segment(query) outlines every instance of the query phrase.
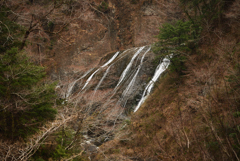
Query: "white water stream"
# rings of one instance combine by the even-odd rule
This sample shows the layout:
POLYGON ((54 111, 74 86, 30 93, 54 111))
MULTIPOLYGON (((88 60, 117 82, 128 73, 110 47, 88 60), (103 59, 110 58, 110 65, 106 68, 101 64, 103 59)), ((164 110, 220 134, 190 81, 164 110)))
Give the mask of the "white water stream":
POLYGON ((136 80, 136 78, 142 66, 143 62, 144 59, 146 54, 150 51, 151 47, 149 47, 147 51, 144 53, 142 57, 139 65, 137 71, 131 81, 127 87, 124 91, 123 94, 123 98, 126 94, 127 95, 128 92, 134 84, 136 80))
POLYGON ((112 58, 103 65, 101 67, 103 68, 108 65, 117 57, 120 52, 118 52, 120 51, 116 52, 112 58))
POLYGON ((94 97, 96 93, 96 92, 100 86, 107 75, 112 65, 110 65, 107 69, 103 76, 94 90, 94 93, 92 97, 93 99, 94 97))
POLYGON ((86 74, 88 74, 94 69, 91 69, 87 71, 83 76, 69 84, 69 87, 67 91, 65 99, 66 97, 67 99, 70 95, 75 84, 80 80, 86 76, 88 75, 86 74))
POLYGON ((121 103, 122 103, 122 107, 125 107, 127 103, 129 94, 129 93, 133 92, 131 90, 132 87, 134 87, 135 82, 139 72, 142 67, 144 58, 145 58, 146 54, 150 51, 151 47, 149 47, 142 56, 140 62, 140 63, 137 68, 137 71, 132 73, 133 77, 132 77, 130 82, 126 88, 123 92, 121 97, 115 105, 113 109, 110 111, 114 112, 116 107, 121 103))
POLYGON ((91 80, 92 78, 100 69, 98 69, 93 73, 91 75, 87 80, 85 84, 82 88, 82 90, 86 87, 91 80))
MULTIPOLYGON (((102 107, 102 109, 105 109, 105 105, 106 106, 114 100, 110 100, 115 97, 115 94, 119 94, 122 90, 118 88, 125 88, 123 91, 114 108, 121 103, 121 107, 125 107, 129 98, 133 98, 132 94, 134 94, 133 90, 138 88, 140 87, 135 87, 136 81, 144 63, 143 62, 146 55, 151 49, 151 47, 149 47, 145 50, 143 54, 141 54, 144 49, 147 46, 143 46, 143 47, 128 49, 121 53, 121 56, 119 51, 114 54, 108 61, 94 71, 88 78, 79 93, 84 94, 85 92, 83 91, 87 86, 94 76, 99 70, 103 70, 106 66, 107 68, 102 77, 93 91, 91 98, 92 102, 97 91, 110 71, 110 68, 114 66, 119 61, 125 60, 127 59, 122 59, 126 56, 130 56, 131 53, 131 59, 121 74, 114 89, 109 93, 107 98, 102 107), (124 84, 120 86, 125 79, 128 84, 124 83, 124 84), (137 67, 133 66, 133 64, 135 64, 138 63, 137 67), (113 64, 112 62, 116 59, 117 59, 113 64), (141 57, 138 55, 142 55, 141 57)), ((153 88, 154 84, 160 76, 168 67, 170 63, 169 57, 168 56, 163 59, 163 60, 157 67, 154 74, 152 78, 146 86, 143 91, 142 97, 141 98, 134 110, 134 112, 136 112, 144 102, 146 100, 153 88)), ((88 75, 93 69, 91 69, 82 76, 68 85, 68 89, 66 93, 66 98, 70 97, 71 94, 75 84, 80 80, 88 75)), ((81 97, 83 96, 82 94, 81 97)))
MULTIPOLYGON (((148 70, 155 66, 151 64, 155 58, 150 54, 151 46, 145 46, 128 49, 122 52, 117 52, 105 63, 97 68, 94 68, 88 71, 82 76, 69 84, 65 95, 69 102, 74 100, 74 109, 78 110, 80 109, 86 116, 91 116, 94 112, 96 119, 103 119, 102 116, 104 116, 104 121, 109 122, 111 127, 107 127, 105 130, 110 134, 113 130, 117 124, 122 124, 121 120, 124 120, 126 115, 125 112, 129 112, 128 110, 135 106, 136 98, 140 93, 138 91, 143 91, 141 98, 134 109, 135 113, 141 106, 148 97, 154 86, 154 83, 158 80, 161 75, 168 67, 170 63, 169 56, 171 59, 171 55, 164 58, 160 64, 157 67, 153 76, 152 77, 152 72, 148 70), (94 89, 90 88, 86 88, 98 71, 98 76, 102 76, 94 89), (146 82, 151 75, 152 79, 147 83, 146 82), (83 78, 87 78, 86 82, 83 82, 83 78), (142 81, 145 84, 141 84, 142 81), (82 86, 82 83, 86 83, 82 86), (81 89, 77 89, 78 86, 81 89), (148 57, 146 55, 149 53, 148 57), (99 87, 104 87, 102 89, 99 87)), ((91 137, 86 138, 86 142, 87 146, 95 144, 90 142, 91 137)), ((96 137, 92 141, 98 141, 96 137)))
POLYGON ((150 93, 155 83, 160 76, 168 67, 170 63, 170 60, 166 57, 165 57, 162 62, 158 65, 155 71, 155 73, 153 77, 148 84, 145 89, 142 95, 142 97, 140 101, 139 100, 138 104, 134 110, 134 112, 136 112, 144 102, 146 100, 150 93))
POLYGON ((85 87, 86 89, 86 87, 89 83, 93 77, 100 69, 105 67, 111 63, 118 55, 120 52, 119 51, 115 53, 113 57, 98 69, 93 73, 91 75, 87 80, 85 84, 82 89, 82 91, 85 87))
POLYGON ((145 47, 146 46, 144 46, 140 48, 133 56, 131 60, 121 75, 117 85, 116 84, 115 90, 117 88, 124 79, 127 74, 127 73, 131 67, 135 59, 145 47))

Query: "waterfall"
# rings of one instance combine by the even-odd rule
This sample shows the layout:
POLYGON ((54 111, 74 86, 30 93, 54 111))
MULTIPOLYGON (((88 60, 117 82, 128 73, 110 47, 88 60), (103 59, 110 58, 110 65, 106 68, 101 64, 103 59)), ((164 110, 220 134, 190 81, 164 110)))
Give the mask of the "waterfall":
MULTIPOLYGON (((123 91, 122 96, 118 101, 114 107, 112 111, 114 111, 116 106, 120 104, 121 102, 122 104, 122 106, 125 107, 127 103, 128 99, 128 95, 131 91, 130 89, 133 87, 139 72, 142 67, 144 58, 145 58, 146 54, 150 51, 151 47, 149 47, 144 53, 141 58, 140 63, 137 67, 137 69, 135 73, 133 71, 133 77, 130 76, 131 81, 130 82, 127 86, 125 90, 123 91)), ((116 92, 116 90, 113 91, 116 92)))
POLYGON ((103 76, 94 90, 94 94, 93 94, 92 98, 94 98, 96 92, 100 86, 107 75, 112 65, 110 65, 107 69, 103 76))
POLYGON ((87 80, 85 84, 82 88, 82 90, 86 87, 91 80, 92 78, 100 69, 98 69, 93 73, 91 75, 87 80))
POLYGON ((151 91, 155 83, 160 76, 168 67, 170 63, 170 60, 166 57, 165 57, 162 62, 162 63, 159 64, 156 69, 153 77, 148 84, 145 89, 142 95, 142 97, 138 103, 138 104, 134 110, 134 112, 136 112, 144 102, 147 98, 151 91))
POLYGON ((88 70, 83 76, 82 76, 78 79, 69 84, 69 87, 67 91, 65 99, 66 97, 67 99, 70 95, 74 86, 78 81, 82 79, 90 73, 93 69, 88 70))
POLYGON ((137 76, 142 66, 143 62, 144 59, 146 54, 150 51, 151 47, 149 47, 147 51, 144 53, 142 57, 139 65, 137 71, 134 76, 133 78, 127 87, 124 91, 123 93, 123 97, 127 94, 131 87, 133 86, 137 76))
POLYGON ((124 79, 127 74, 127 73, 131 67, 135 59, 145 47, 146 46, 144 46, 140 48, 133 56, 131 60, 125 69, 120 77, 119 81, 115 88, 116 89, 124 79))
POLYGON ((103 65, 101 67, 103 68, 108 65, 117 57, 120 52, 118 52, 120 51, 116 52, 112 58, 103 65))
MULTIPOLYGON (((154 86, 154 84, 165 70, 166 70, 170 63, 169 57, 165 57, 162 62, 157 65, 154 63, 156 58, 152 51, 150 46, 145 46, 141 47, 137 47, 114 53, 109 60, 104 59, 106 62, 98 66, 87 71, 84 75, 65 86, 58 86, 68 90, 60 90, 62 91, 66 91, 65 97, 74 108, 65 108, 74 113, 81 113, 86 119, 82 121, 88 121, 96 125, 96 129, 97 135, 90 135, 85 139, 86 144, 93 145, 95 143, 104 143, 102 140, 111 139, 111 134, 114 129, 122 126, 123 120, 126 120, 128 116, 128 112, 134 108, 133 112, 135 113, 148 97, 154 86), (96 137, 99 133, 99 129, 103 131, 100 137, 96 137), (139 95, 141 95, 141 100, 137 99, 139 95)), ((94 132, 90 127, 83 127, 83 130, 94 132)), ((108 54, 105 58, 110 56, 108 54)))
POLYGON ((66 98, 70 97, 69 101, 75 101, 76 107, 79 102, 83 101, 85 105, 81 106, 85 111, 89 111, 89 113, 97 108, 98 112, 101 113, 107 110, 109 117, 121 108, 129 109, 133 107, 136 101, 136 97, 143 91, 141 99, 137 103, 136 107, 134 109, 135 113, 145 101, 152 90, 154 84, 160 76, 167 68, 170 63, 169 57, 165 57, 161 63, 157 67, 153 76, 151 70, 154 66, 153 62, 155 56, 150 52, 151 48, 150 46, 144 46, 140 47, 128 49, 122 52, 118 51, 105 63, 97 68, 89 70, 81 77, 70 83, 69 83, 67 92, 66 93, 66 98), (72 92, 74 87, 78 81, 87 76, 91 72, 92 72, 85 82, 81 89, 76 89, 77 93, 72 92), (93 89, 86 89, 87 86, 96 74, 101 75, 99 82, 94 81, 92 85, 96 87, 93 89), (104 85, 104 87, 98 95, 98 99, 95 99, 97 93, 101 85, 104 85), (147 83, 146 82, 149 77, 153 78, 147 83), (145 56, 149 53, 148 57, 145 56), (141 82, 145 82, 144 84, 140 83, 141 82), (123 61, 129 61, 127 63, 123 61), (121 70, 123 72, 118 72, 121 70))
POLYGON ((86 87, 91 80, 94 75, 100 70, 100 68, 103 68, 110 64, 118 55, 120 52, 116 52, 112 58, 103 65, 92 74, 87 80, 85 84, 82 89, 82 91, 85 87, 86 89, 86 87))

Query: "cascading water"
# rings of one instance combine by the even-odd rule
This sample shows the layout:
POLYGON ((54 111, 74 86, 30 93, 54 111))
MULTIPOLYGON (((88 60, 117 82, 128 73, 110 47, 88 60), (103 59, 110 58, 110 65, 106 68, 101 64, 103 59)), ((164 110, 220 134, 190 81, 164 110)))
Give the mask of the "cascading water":
POLYGON ((107 62, 103 65, 101 67, 103 68, 108 65, 118 56, 120 52, 118 52, 120 51, 116 52, 112 58, 107 62))
POLYGON ((100 69, 97 69, 94 73, 93 72, 89 78, 88 78, 86 82, 82 88, 82 90, 86 87, 93 77, 100 69))
POLYGON ((143 62, 144 59, 146 54, 150 51, 151 47, 149 47, 147 51, 144 53, 142 57, 139 65, 137 69, 137 71, 134 76, 133 78, 127 87, 124 91, 123 93, 123 97, 127 94, 131 87, 133 86, 137 76, 142 66, 143 62))
MULTIPOLYGON (((92 101, 94 101, 94 97, 97 91, 99 91, 99 88, 102 84, 108 87, 108 83, 104 84, 106 79, 112 80, 112 77, 117 77, 115 70, 123 69, 122 70, 115 86, 114 89, 112 87, 106 89, 111 89, 108 95, 108 98, 103 98, 104 106, 108 106, 110 101, 110 103, 116 100, 116 104, 114 106, 121 104, 122 107, 125 107, 129 99, 134 99, 136 95, 140 95, 139 92, 143 90, 142 96, 135 109, 134 108, 134 112, 136 112, 146 99, 153 88, 154 84, 161 74, 163 72, 164 72, 170 63, 169 59, 167 57, 163 59, 163 62, 158 65, 152 78, 150 82, 145 87, 136 83, 136 80, 143 79, 139 75, 141 72, 141 76, 148 75, 150 76, 149 73, 145 73, 143 68, 144 60, 146 56, 150 51, 151 47, 142 46, 144 47, 129 49, 122 52, 117 52, 105 63, 94 71, 87 79, 85 83, 81 88, 79 94, 87 92, 85 91, 92 93, 90 97, 92 101), (99 70, 103 71, 102 77, 96 85, 94 90, 86 89, 87 86, 96 74, 99 73, 100 74, 99 70), (130 60, 128 64, 124 67, 121 66, 121 62, 126 60, 130 60), (140 86, 137 88, 145 88, 141 90, 137 93, 132 89, 136 88, 135 86, 140 86), (106 78, 111 69, 112 73, 116 74, 110 75, 106 78), (120 93, 121 96, 118 100, 117 98, 120 93)), ((73 88, 79 80, 83 80, 93 70, 91 69, 78 79, 74 81, 68 85, 69 87, 66 94, 66 98, 70 97, 72 93, 73 88)), ((145 66, 151 66, 152 64, 150 61, 147 65, 145 62, 145 66)))
POLYGON ((87 76, 93 69, 88 70, 83 76, 82 76, 78 79, 69 84, 69 87, 67 91, 65 99, 66 97, 67 99, 70 95, 72 91, 75 84, 80 80, 87 76))
POLYGON ((94 98, 96 92, 105 78, 107 75, 112 65, 110 65, 107 69, 103 76, 94 90, 94 94, 93 94, 92 98, 94 98))
POLYGON ((124 79, 127 73, 131 67, 135 59, 140 53, 144 48, 146 46, 144 46, 140 48, 133 56, 130 62, 125 69, 120 77, 120 78, 117 85, 116 84, 115 90, 117 88, 124 79))
MULTIPOLYGON (((100 67, 102 68, 106 67, 108 65, 118 56, 119 52, 116 52, 112 58, 107 62, 103 65, 100 67)), ((82 89, 82 90, 86 87, 93 77, 100 69, 100 68, 96 70, 87 80, 85 84, 82 89)))
POLYGON ((163 62, 162 62, 158 65, 154 75, 152 79, 150 81, 146 87, 144 91, 141 99, 138 103, 138 104, 134 110, 134 112, 136 112, 144 102, 147 98, 151 91, 154 85, 154 84, 160 76, 168 67, 170 63, 170 61, 167 57, 163 59, 163 62))
MULTIPOLYGON (((158 66, 154 65, 155 58, 154 54, 150 52, 151 48, 150 46, 144 46, 126 50, 122 52, 117 52, 107 61, 103 65, 88 71, 82 76, 74 81, 68 84, 65 96, 68 100, 68 102, 74 102, 74 109, 88 117, 94 118, 94 127, 98 122, 98 126, 103 126, 96 129, 104 129, 106 134, 110 134, 117 124, 122 125, 122 122, 118 122, 118 120, 125 120, 121 117, 127 117, 125 113, 134 108, 134 112, 136 112, 148 97, 153 88, 154 84, 160 76, 167 68, 170 63, 169 57, 164 58, 162 62, 158 66), (140 95, 142 99, 138 99, 140 95), (149 83, 149 78, 152 78, 149 83)), ((107 140, 110 136, 103 136, 103 139, 99 138, 100 142, 107 140)), ((90 138, 96 141, 97 138, 89 136, 86 139, 90 146, 89 138, 90 138)), ((109 58, 109 55, 105 56, 109 58)))

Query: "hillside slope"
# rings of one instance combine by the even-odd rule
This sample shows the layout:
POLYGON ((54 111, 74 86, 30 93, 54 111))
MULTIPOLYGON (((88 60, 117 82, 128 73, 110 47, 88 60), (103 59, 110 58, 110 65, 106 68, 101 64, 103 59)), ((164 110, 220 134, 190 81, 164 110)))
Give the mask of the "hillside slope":
MULTIPOLYGON (((222 0, 127 0, 57 0, 53 1, 37 0, 7 1, 0 1, 0 5, 10 9, 6 13, 8 20, 20 24, 24 37, 18 37, 20 44, 20 50, 26 52, 34 64, 45 67, 49 78, 45 81, 58 81, 58 86, 53 85, 50 92, 54 93, 54 88, 59 97, 51 100, 51 105, 57 113, 55 119, 42 124, 29 137, 23 138, 16 136, 15 140, 11 139, 1 140, 0 159, 7 160, 132 160, 240 160, 240 114, 239 109, 240 75, 240 4, 239 0, 226 1, 222 0), (170 67, 155 84, 154 90, 137 112, 131 112, 138 102, 145 85, 150 82, 156 66, 163 57, 172 54, 170 67), (160 34, 156 37, 159 32, 158 27, 160 27, 160 34), (151 43, 157 43, 151 47, 151 43)), ((1 131, 6 126, 19 128, 17 124, 11 123, 7 124, 5 120, 13 118, 14 112, 1 122, 1 131)), ((33 116, 33 123, 27 125, 28 119, 22 120, 24 127, 33 127, 38 123, 33 116)), ((10 33, 0 20, 2 26, 6 31, 7 41, 10 33)), ((27 100, 20 97, 21 102, 25 102, 31 107, 27 100)), ((1 106, 3 112, 9 106, 1 106)), ((9 98, 16 100, 10 93, 9 98)), ((44 98, 46 93, 40 91, 44 98)), ((8 78, 8 74, 0 73, 8 78)), ((17 100, 13 107, 18 106, 17 100)), ((7 53, 3 52, 1 56, 7 53)))
POLYGON ((240 34, 239 30, 240 24, 240 14, 239 10, 240 6, 240 1, 232 1, 226 4, 226 5, 219 21, 212 23, 215 25, 204 26, 200 41, 199 46, 192 50, 185 62, 184 74, 170 71, 163 75, 159 81, 157 87, 144 104, 137 112, 132 114, 131 122, 123 129, 119 129, 116 139, 105 144, 100 147, 104 154, 98 154, 95 160, 239 160, 240 155, 239 146, 239 125, 240 121, 239 114, 239 88, 240 34))
MULTIPOLYGON (((118 50, 122 51, 127 48, 131 48, 132 52, 124 59, 118 62, 117 66, 111 69, 109 72, 116 76, 103 83, 103 87, 107 88, 111 88, 116 84, 118 79, 127 64, 130 60, 136 49, 144 49, 135 61, 132 68, 140 73, 141 80, 137 80, 139 88, 135 87, 139 94, 143 87, 142 82, 146 82, 154 72, 153 69, 157 64, 152 63, 154 59, 152 52, 146 56, 143 65, 146 69, 140 70, 144 56, 148 53, 149 45, 157 40, 154 36, 158 33, 158 26, 166 21, 170 21, 182 15, 178 13, 179 7, 174 0, 170 1, 134 0, 130 1, 126 0, 121 1, 113 0, 56 0, 52 1, 42 0, 5 0, 0 2, 1 10, 1 18, 0 22, 1 28, 4 34, 1 38, 1 51, 0 55, 2 62, 1 67, 7 67, 8 72, 1 70, 1 88, 15 90, 17 89, 8 82, 10 72, 14 79, 18 79, 13 72, 12 68, 4 58, 6 55, 13 60, 16 53, 26 54, 26 61, 34 64, 33 69, 39 65, 42 72, 48 75, 38 84, 46 86, 45 83, 56 81, 51 87, 51 92, 55 97, 47 101, 52 103, 48 105, 54 115, 45 122, 39 122, 37 116, 41 116, 42 120, 47 119, 47 114, 52 114, 46 108, 36 112, 23 115, 27 117, 22 120, 22 113, 36 106, 28 101, 32 101, 27 88, 31 88, 29 83, 27 83, 27 79, 32 80, 32 76, 28 77, 24 76, 25 66, 16 61, 10 63, 18 63, 13 67, 17 71, 19 69, 23 70, 23 80, 16 83, 20 88, 23 83, 25 88, 19 93, 2 92, 4 96, 6 93, 6 103, 1 99, 0 115, 4 116, 0 121, 0 136, 4 135, 6 139, 1 139, 0 159, 5 160, 37 160, 41 159, 50 160, 55 160, 65 158, 85 159, 89 156, 83 153, 85 147, 79 146, 83 141, 85 132, 91 133, 91 130, 102 133, 107 131, 99 129, 99 125, 103 122, 106 129, 106 123, 112 125, 111 121, 107 122, 105 118, 97 120, 103 116, 101 115, 95 119, 91 112, 83 113, 79 108, 98 107, 98 100, 93 100, 97 103, 91 103, 89 97, 92 93, 85 94, 77 99, 83 102, 71 102, 65 99, 71 94, 69 88, 71 84, 84 75, 87 77, 84 81, 88 81, 89 76, 93 74, 85 72, 90 69, 101 68, 101 72, 96 74, 96 80, 88 89, 92 90, 103 73, 101 66, 118 50), (13 109, 18 112, 12 112, 8 104, 8 99, 13 109), (12 47, 15 47, 13 52, 4 52, 12 47), (6 42, 10 43, 10 47, 6 47, 6 42), (27 106, 21 107, 23 101, 27 106), (5 87, 5 83, 12 88, 5 87), (55 88, 58 98, 54 93, 55 88), (96 125, 97 129, 91 126, 96 125), (29 132, 22 132, 27 129, 29 132), (14 45, 16 41, 19 45, 14 45), (9 133, 6 129, 11 129, 9 133)), ((47 98, 47 93, 39 89, 39 92, 43 98, 47 98)), ((128 104, 133 104, 137 101, 134 94, 128 104)), ((36 100, 43 104, 46 104, 37 96, 33 95, 36 100)), ((98 90, 98 96, 104 96, 104 91, 98 90)), ((122 87, 117 94, 116 100, 124 89, 122 87)), ((129 81, 124 80, 125 85, 123 87, 128 87, 129 81)), ((99 137, 101 143, 107 138, 102 139, 99 137)), ((32 74, 36 76, 38 72, 32 74)), ((134 108, 131 106, 126 109, 134 108)))

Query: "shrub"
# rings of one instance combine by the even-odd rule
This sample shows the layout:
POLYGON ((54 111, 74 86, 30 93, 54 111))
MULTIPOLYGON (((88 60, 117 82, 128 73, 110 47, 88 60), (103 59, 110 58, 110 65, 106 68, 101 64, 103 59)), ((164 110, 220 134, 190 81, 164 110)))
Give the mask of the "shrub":
POLYGON ((99 10, 103 12, 107 12, 108 11, 108 7, 109 7, 107 2, 103 1, 102 1, 98 7, 98 11, 99 10))
POLYGON ((58 145, 56 149, 54 150, 57 150, 53 153, 53 157, 55 161, 56 160, 59 159, 63 157, 67 157, 68 155, 66 152, 65 148, 59 145, 58 145))
POLYGON ((167 23, 163 24, 157 37, 159 41, 156 43, 154 45, 153 51, 157 54, 161 54, 163 57, 170 54, 173 54, 171 61, 170 69, 174 70, 183 75, 183 70, 185 69, 184 65, 184 61, 186 61, 188 55, 192 50, 196 48, 196 44, 200 37, 201 32, 204 27, 205 22, 210 28, 214 26, 215 20, 220 18, 220 15, 222 11, 223 5, 224 4, 222 0, 211 0, 207 1, 203 0, 180 0, 182 6, 189 20, 185 21, 181 20, 171 23, 167 23))

